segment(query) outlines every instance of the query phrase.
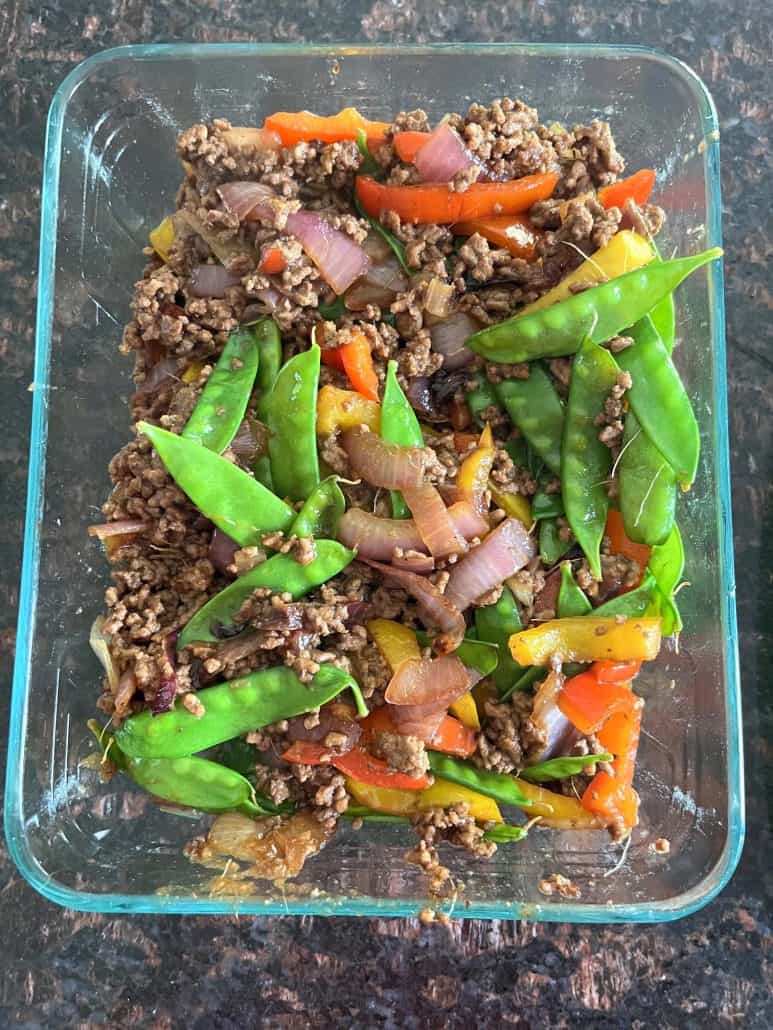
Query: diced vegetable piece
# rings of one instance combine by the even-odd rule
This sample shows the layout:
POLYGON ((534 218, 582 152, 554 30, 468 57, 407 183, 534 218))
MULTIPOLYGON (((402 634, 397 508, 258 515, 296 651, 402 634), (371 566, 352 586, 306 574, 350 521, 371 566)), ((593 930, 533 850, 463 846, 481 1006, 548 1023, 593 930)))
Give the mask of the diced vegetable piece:
POLYGON ((431 132, 411 131, 406 130, 396 133, 393 138, 393 144, 396 152, 401 161, 408 163, 412 163, 417 153, 429 139, 431 132))
POLYGON ((495 488, 490 484, 490 489, 493 502, 506 513, 509 517, 518 519, 529 530, 534 522, 532 516, 530 502, 524 495, 508 492, 503 492, 495 488))
POLYGON ((599 660, 623 661, 634 660, 652 660, 658 655, 661 640, 660 619, 639 617, 618 623, 615 617, 586 616, 550 621, 511 636, 509 644, 514 659, 521 665, 546 665, 554 654, 566 661, 591 662, 599 660))
POLYGON ((381 411, 380 405, 356 392, 340 389, 331 385, 326 385, 319 390, 317 404, 317 432, 321 435, 326 436, 338 430, 343 431, 365 425, 373 432, 378 433, 380 428, 381 411))
POLYGON ((351 341, 337 348, 322 348, 322 360, 326 364, 342 368, 357 392, 374 402, 378 402, 378 379, 373 363, 370 344, 364 332, 354 331, 351 341))
POLYGON ((174 241, 175 236, 174 225, 173 221, 171 217, 167 217, 154 229, 149 234, 149 238, 151 245, 164 262, 168 262, 170 249, 174 241))
POLYGON ((366 627, 373 638, 382 655, 389 666, 393 674, 404 661, 412 659, 417 660, 421 657, 420 648, 414 631, 409 627, 392 620, 379 618, 368 622, 366 627))
POLYGON ((566 681, 558 696, 558 706, 563 713, 582 734, 595 733, 611 715, 633 708, 633 696, 630 688, 618 683, 600 683, 590 670, 566 681))
POLYGON ((620 821, 627 829, 637 826, 639 800, 638 795, 632 787, 604 771, 598 771, 582 796, 582 808, 595 815, 606 824, 620 821))
POLYGON ((539 825, 557 829, 597 829, 602 825, 576 798, 562 795, 519 778, 517 782, 521 790, 530 802, 528 813, 530 817, 541 817, 539 825))
POLYGON ((474 730, 479 731, 481 727, 479 716, 474 698, 470 692, 467 692, 450 705, 450 712, 459 719, 463 725, 474 730))
POLYGON ((285 270, 286 266, 286 262, 282 251, 277 246, 269 246, 263 248, 258 266, 258 271, 264 274, 269 275, 279 274, 285 270))
POLYGON ((640 670, 642 662, 638 661, 622 662, 600 661, 594 663, 591 670, 599 681, 603 683, 619 683, 629 682, 634 679, 640 670))

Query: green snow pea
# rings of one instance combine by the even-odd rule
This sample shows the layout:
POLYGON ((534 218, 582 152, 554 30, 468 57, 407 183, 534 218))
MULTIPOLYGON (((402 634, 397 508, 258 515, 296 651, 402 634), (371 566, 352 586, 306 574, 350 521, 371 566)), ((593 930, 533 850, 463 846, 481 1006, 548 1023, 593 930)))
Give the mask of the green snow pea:
POLYGON ((509 688, 523 673, 523 668, 512 659, 508 644, 509 636, 523 629, 523 625, 517 603, 509 587, 504 586, 499 600, 493 604, 476 608, 474 613, 476 630, 478 638, 496 646, 499 658, 497 667, 493 675, 494 684, 500 694, 509 688))
MULTIPOLYGON (((492 674, 497 668, 500 654, 496 646, 491 643, 466 637, 453 653, 465 665, 485 676, 492 674)), ((431 645, 431 637, 423 631, 417 631, 416 635, 420 645, 424 647, 431 645)))
POLYGON ((320 480, 316 435, 316 411, 321 349, 314 343, 310 349, 295 355, 280 370, 268 399, 266 407, 266 420, 269 430, 269 453, 272 479, 275 491, 279 496, 297 500, 305 500, 320 480))
POLYGON ((539 548, 541 561, 547 565, 554 565, 573 545, 573 540, 565 540, 561 538, 556 518, 549 518, 540 520, 539 527, 539 548))
POLYGON ((343 570, 355 558, 353 552, 334 540, 316 540, 317 557, 305 566, 288 554, 276 554, 237 579, 200 608, 184 627, 177 640, 177 649, 180 650, 194 642, 218 642, 221 638, 213 631, 231 627, 235 617, 245 600, 257 589, 261 588, 290 593, 295 601, 343 570))
POLYGON ((579 755, 551 759, 523 769, 519 774, 522 778, 536 783, 567 778, 581 773, 587 766, 602 762, 609 762, 613 761, 613 755, 606 753, 579 755))
POLYGON ((529 831, 529 827, 525 825, 521 826, 503 823, 504 824, 497 824, 484 831, 483 838, 490 841, 500 844, 519 842, 525 839, 528 835, 529 831))
POLYGON ((360 164, 358 170, 358 174, 376 177, 380 175, 381 169, 371 154, 368 146, 366 132, 361 128, 357 128, 355 135, 357 146, 363 159, 360 164))
POLYGON ((644 317, 629 331, 636 343, 618 354, 618 365, 630 373, 633 381, 627 395, 630 405, 647 436, 673 468, 679 482, 686 488, 693 482, 697 468, 700 446, 699 428, 686 390, 663 342, 658 335, 649 317, 644 317))
POLYGON ((656 584, 654 577, 649 573, 645 573, 642 583, 635 589, 612 598, 593 610, 592 615, 597 616, 609 616, 622 615, 632 618, 644 615, 652 604, 655 596, 656 584))
MULTIPOLYGON (((396 377, 396 361, 389 361, 381 407, 381 436, 385 441, 408 447, 422 447, 424 442, 419 422, 396 377)), ((391 493, 392 514, 394 518, 403 519, 410 517, 410 512, 400 492, 393 489, 391 493)))
POLYGON ((595 344, 603 343, 640 319, 673 290, 692 272, 722 255, 721 248, 713 248, 698 255, 668 261, 652 263, 584 291, 544 309, 518 316, 479 331, 467 340, 467 346, 490 361, 505 363, 520 363, 542 357, 568 355, 576 352, 582 340, 588 335, 595 344))
MULTIPOLYGON (((500 701, 504 702, 515 692, 528 689, 546 677, 548 670, 546 667, 538 666, 531 666, 524 673, 512 686, 508 691, 500 697, 500 701)), ((570 678, 578 674, 586 668, 586 665, 579 663, 568 663, 563 666, 563 673, 566 678, 570 678)))
POLYGON ((253 388, 258 368, 259 356, 255 330, 249 325, 231 332, 221 355, 210 375, 181 435, 219 454, 229 446, 244 417, 253 388))
POLYGON ((260 483, 232 463, 192 440, 188 440, 145 422, 139 422, 137 428, 149 438, 170 475, 198 509, 220 529, 243 547, 260 543, 262 534, 276 530, 286 530, 295 518, 295 511, 260 483))
POLYGON ((521 380, 515 379, 505 380, 495 387, 496 396, 507 411, 510 418, 531 446, 555 475, 560 474, 561 462, 561 444, 564 421, 564 408, 548 374, 540 364, 532 363, 528 379, 521 380))
POLYGON ((480 769, 466 761, 455 759, 435 751, 428 751, 429 764, 433 774, 488 796, 501 803, 522 808, 531 808, 531 802, 521 790, 515 777, 505 774, 500 774, 480 769))
MULTIPOLYGON (((282 363, 282 348, 280 332, 275 322, 270 319, 264 319, 254 324, 257 337, 257 343, 260 357, 256 382, 256 413, 261 422, 266 423, 267 402, 282 363)), ((270 489, 272 485, 269 456, 267 452, 256 459, 253 470, 257 480, 270 489)))
POLYGON ((547 518, 553 518, 564 515, 564 506, 562 496, 560 492, 547 494, 543 489, 539 489, 532 499, 531 505, 532 517, 536 520, 547 518))
MULTIPOLYGON (((675 321, 676 319, 674 294, 670 291, 648 312, 657 331, 668 350, 669 354, 673 351, 676 331, 675 321)), ((656 262, 662 262, 662 258, 656 244, 651 241, 651 246, 656 256, 656 262)))
POLYGON ((206 711, 198 718, 178 702, 171 711, 155 716, 147 710, 126 720, 115 734, 117 744, 127 756, 139 758, 179 758, 201 751, 269 724, 311 711, 325 704, 346 689, 351 689, 355 696, 361 695, 359 686, 351 676, 335 666, 323 664, 309 685, 304 684, 290 668, 282 666, 257 671, 246 676, 201 690, 196 694, 206 711))
POLYGON ((299 538, 307 537, 335 539, 339 520, 345 511, 346 501, 335 476, 329 476, 318 484, 311 492, 290 528, 289 535, 294 535, 299 538))
POLYGON ((648 566, 657 583, 657 602, 662 622, 661 627, 663 635, 667 636, 682 630, 682 620, 674 596, 675 589, 681 579, 684 569, 684 553, 682 540, 678 527, 675 523, 671 532, 664 544, 653 547, 648 566))
POLYGON ((641 427, 633 411, 629 410, 626 415, 622 449, 619 461, 620 507, 626 534, 632 541, 649 545, 661 543, 666 539, 674 524, 676 504, 676 476, 671 466, 641 427))
POLYGON ((344 296, 340 295, 335 298, 330 304, 319 304, 317 310, 320 316, 327 321, 337 322, 347 310, 345 305, 344 296))
POLYGON ((574 577, 570 562, 561 562, 561 582, 557 602, 557 618, 564 618, 581 616, 587 614, 592 608, 590 601, 578 585, 574 577))
POLYGON ((388 824, 401 823, 406 825, 410 822, 407 816, 389 814, 376 811, 365 806, 349 804, 347 810, 342 814, 343 818, 354 820, 357 819, 372 823, 383 823, 388 824))
POLYGON ((485 378, 479 376, 474 379, 475 385, 474 389, 466 391, 465 398, 474 422, 478 427, 482 428, 483 424, 482 412, 491 407, 500 408, 494 388, 485 378))
POLYGON ((612 465, 611 451, 599 440, 599 430, 594 420, 604 408, 604 404, 617 380, 618 368, 612 355, 586 337, 575 357, 569 394, 562 447, 562 494, 567 518, 577 541, 587 557, 592 574, 597 580, 601 580, 600 546, 605 527, 609 503, 606 486, 612 465))

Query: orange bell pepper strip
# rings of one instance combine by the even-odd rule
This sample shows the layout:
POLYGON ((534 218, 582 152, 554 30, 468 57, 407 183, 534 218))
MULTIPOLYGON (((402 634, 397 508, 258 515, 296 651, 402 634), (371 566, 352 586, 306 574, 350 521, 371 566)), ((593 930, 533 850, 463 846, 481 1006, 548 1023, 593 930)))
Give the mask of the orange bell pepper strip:
POLYGON ((355 186, 357 197, 366 214, 378 219, 383 211, 395 211, 403 221, 415 223, 451 224, 485 217, 496 214, 519 214, 529 209, 536 201, 548 199, 552 194, 558 179, 557 173, 541 173, 503 182, 474 183, 462 192, 451 190, 447 184, 432 184, 409 186, 383 184, 368 176, 357 176, 355 186))
POLYGON ((267 246, 262 249, 260 259, 258 265, 258 271, 264 274, 269 275, 279 274, 285 270, 286 266, 286 262, 282 252, 277 246, 267 246))
POLYGON ((378 433, 380 429, 381 409, 380 405, 356 392, 342 389, 327 384, 319 390, 317 404, 317 433, 325 437, 338 430, 343 431, 365 425, 373 432, 378 433))
POLYGON ((621 662, 599 661, 594 663, 590 670, 596 677, 599 682, 606 683, 620 683, 629 682, 634 679, 641 669, 642 661, 621 662))
POLYGON ((631 694, 632 702, 629 708, 620 711, 610 716, 599 730, 597 736, 601 745, 615 756, 612 766, 617 777, 628 784, 632 783, 641 730, 643 707, 643 700, 631 694))
POLYGON ((634 200, 636 204, 642 205, 647 203, 655 181, 656 173, 651 169, 643 169, 622 180, 599 189, 597 195, 599 201, 606 210, 616 207, 622 210, 629 200, 634 200))
POLYGON ((283 760, 300 764, 311 765, 329 764, 346 775, 373 786, 391 787, 409 790, 421 790, 429 786, 432 781, 428 776, 412 777, 389 769, 386 762, 361 749, 353 750, 344 754, 335 754, 328 748, 321 744, 308 741, 296 741, 281 756, 283 760))
POLYGON ((582 808, 595 815, 607 825, 619 821, 628 829, 634 828, 638 823, 639 798, 637 792, 629 785, 604 771, 598 771, 584 792, 581 800, 582 808))
POLYGON ((395 134, 392 141, 396 152, 401 161, 412 164, 418 152, 429 139, 431 132, 411 131, 406 130, 395 134))
POLYGON ((552 656, 557 655, 567 662, 653 660, 659 652, 661 640, 661 621, 659 617, 637 617, 618 623, 614 616, 597 616, 590 614, 584 616, 552 620, 512 635, 508 641, 513 658, 521 665, 547 665, 552 656))
POLYGON ((457 223, 454 227, 455 234, 468 236, 476 233, 497 246, 508 250, 513 256, 528 260, 535 258, 539 235, 533 228, 527 214, 519 215, 494 215, 484 218, 457 223))
POLYGON ((356 331, 349 342, 337 348, 322 348, 322 361, 330 366, 340 368, 345 372, 356 391, 370 400, 378 402, 378 378, 373 363, 370 344, 364 333, 356 331))
MULTIPOLYGON (((434 750, 458 757, 468 757, 475 752, 477 736, 474 730, 464 725, 456 718, 446 714, 431 739, 427 742, 427 746, 434 750)), ((360 724, 366 741, 381 733, 389 733, 400 734, 401 732, 393 717, 393 714, 386 705, 373 710, 360 724)))
POLYGON ((653 549, 649 546, 633 542, 626 536, 621 512, 616 509, 609 509, 605 531, 610 541, 610 549, 612 554, 618 554, 635 561, 639 564, 641 572, 639 580, 625 591, 634 589, 642 580, 653 549))
POLYGON ((364 130, 369 143, 378 145, 385 141, 386 134, 390 127, 389 123, 366 120, 354 107, 349 107, 332 116, 319 116, 307 111, 295 112, 277 112, 265 119, 264 128, 276 133, 285 147, 293 146, 302 141, 316 141, 328 143, 357 139, 357 130, 364 130))
POLYGON ((618 683, 600 683, 592 672, 584 672, 566 681, 558 696, 557 702, 560 710, 582 734, 593 734, 614 714, 623 711, 630 711, 633 706, 633 695, 630 689, 618 683))
POLYGON ((478 513, 483 514, 487 507, 484 500, 490 474, 496 454, 493 436, 490 428, 487 424, 480 436, 477 448, 462 463, 457 478, 457 488, 460 499, 469 501, 478 513))

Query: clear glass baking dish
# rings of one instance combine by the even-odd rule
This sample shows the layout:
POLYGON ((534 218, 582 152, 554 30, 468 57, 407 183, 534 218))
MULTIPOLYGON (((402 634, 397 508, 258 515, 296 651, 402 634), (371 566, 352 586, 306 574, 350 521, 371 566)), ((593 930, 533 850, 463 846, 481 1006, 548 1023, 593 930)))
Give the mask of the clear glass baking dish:
MULTIPOLYGON (((543 119, 570 123, 607 117, 631 166, 658 168, 657 198, 669 214, 663 250, 688 253, 721 243, 717 119, 709 93, 690 69, 664 54, 638 47, 509 44, 424 47, 134 45, 101 53, 75 68, 54 97, 49 118, 43 191, 35 382, 27 516, 4 821, 10 850, 22 874, 46 897, 73 908, 100 911, 410 915, 426 904, 425 883, 401 858, 410 844, 409 832, 392 827, 345 832, 305 869, 298 890, 282 892, 267 884, 237 898, 212 896, 207 882, 213 873, 188 863, 181 847, 204 824, 161 811, 119 777, 106 787, 82 762, 93 746, 85 722, 92 715, 100 672, 86 641, 109 576, 99 547, 85 535, 108 491, 107 460, 127 439, 130 368, 116 352, 134 281, 140 276, 147 233, 172 207, 180 173, 174 150, 178 129, 218 116, 253 125, 273 110, 311 108, 325 114, 353 104, 372 117, 386 119, 397 110, 424 106, 434 116, 502 95, 519 96, 538 107, 543 119)), ((738 861, 743 839, 743 784, 728 457, 722 269, 718 262, 690 278, 678 294, 679 363, 701 423, 703 451, 698 481, 680 507, 691 587, 680 596, 686 627, 679 653, 665 653, 637 682, 647 702, 637 784, 642 796, 642 823, 623 863, 604 836, 533 831, 525 844, 501 847, 492 862, 475 862, 453 848, 452 869, 466 885, 454 915, 591 922, 667 920, 683 916, 704 904, 726 884, 738 861), (541 896, 538 881, 554 871, 572 877, 583 896, 571 902, 541 896), (670 856, 656 856, 650 844, 660 836, 671 840, 670 856)))

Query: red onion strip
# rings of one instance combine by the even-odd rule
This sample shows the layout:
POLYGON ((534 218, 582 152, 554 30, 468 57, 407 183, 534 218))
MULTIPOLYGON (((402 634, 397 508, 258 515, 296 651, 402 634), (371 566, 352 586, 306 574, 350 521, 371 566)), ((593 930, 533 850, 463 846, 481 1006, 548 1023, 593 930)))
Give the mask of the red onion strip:
POLYGON ((341 443, 348 456, 353 473, 374 486, 389 489, 402 490, 406 488, 422 486, 428 456, 423 448, 411 447, 404 447, 382 440, 377 434, 361 429, 353 429, 345 432, 341 438, 341 443))
POLYGON ((306 211, 299 211, 287 216, 286 229, 298 238, 304 250, 318 268, 322 276, 336 294, 343 294, 353 282, 368 272, 370 261, 363 248, 344 233, 334 228, 317 213, 306 211))
POLYGON ((431 134, 426 142, 418 151, 413 161, 424 182, 450 182, 457 173, 480 164, 467 149, 458 134, 445 122, 441 122, 431 134))
POLYGON ((459 658, 454 655, 446 655, 433 659, 410 659, 401 663, 393 675, 384 695, 387 702, 396 706, 417 706, 440 705, 445 709, 469 689, 469 673, 459 658))
MULTIPOLYGON (((382 518, 364 510, 354 508, 348 510, 341 518, 338 528, 338 540, 346 546, 358 550, 359 557, 387 561, 392 560, 395 565, 402 560, 394 558, 395 548, 405 552, 422 552, 426 549, 414 519, 398 520, 382 518)), ((466 539, 484 535, 489 529, 487 520, 476 513, 467 502, 457 502, 447 509, 451 521, 456 532, 466 539)), ((414 571, 430 571, 432 566, 430 558, 430 567, 414 571)), ((407 565, 411 565, 411 555, 407 560, 407 565)))
POLYGON ((535 554, 534 544, 520 521, 508 517, 486 537, 483 542, 454 566, 444 595, 447 600, 462 612, 479 598, 502 583, 525 565, 535 554))
POLYGON ((235 552, 239 549, 238 543, 219 529, 215 528, 210 544, 209 551, 209 558, 212 563, 220 572, 229 573, 229 566, 233 564, 235 552))
POLYGON ((220 195, 226 208, 241 221, 248 220, 252 221, 263 220, 273 223, 274 208, 270 202, 276 200, 276 195, 271 188, 260 183, 239 181, 222 184, 217 190, 220 195))
POLYGON ((452 554, 461 554, 467 550, 467 544, 456 528, 449 512, 436 488, 430 484, 423 484, 418 487, 403 488, 403 496, 414 517, 415 524, 424 543, 434 558, 445 557, 452 554))
POLYGON ((200 298, 222 298, 227 288, 240 284, 240 278, 221 265, 211 264, 200 264, 192 268, 189 282, 188 291, 192 296, 200 298))
POLYGON ((465 312, 457 312, 430 326, 430 334, 433 351, 443 356, 443 369, 454 370, 465 366, 476 356, 466 345, 467 339, 480 329, 480 324, 465 312))
POLYGON ((536 763, 544 761, 557 755, 567 737, 574 729, 573 725, 558 707, 557 700, 564 681, 564 677, 552 670, 539 686, 535 696, 530 720, 540 732, 544 739, 537 752, 529 755, 530 761, 536 763))

